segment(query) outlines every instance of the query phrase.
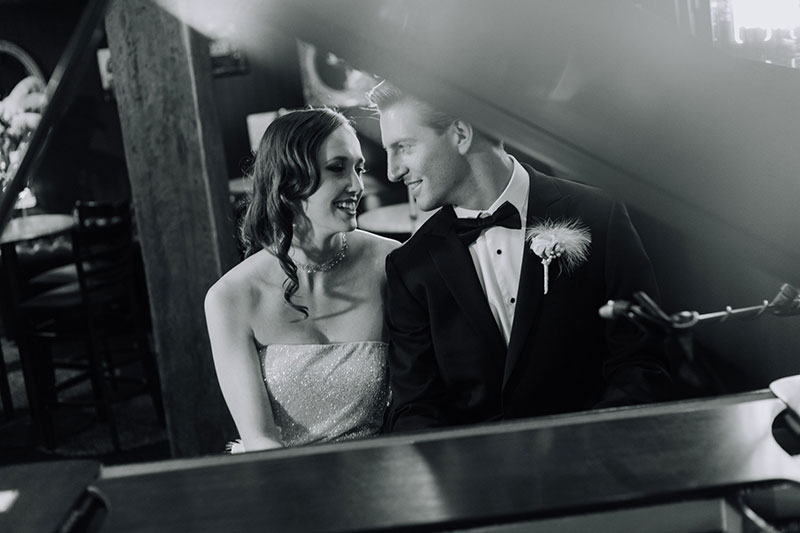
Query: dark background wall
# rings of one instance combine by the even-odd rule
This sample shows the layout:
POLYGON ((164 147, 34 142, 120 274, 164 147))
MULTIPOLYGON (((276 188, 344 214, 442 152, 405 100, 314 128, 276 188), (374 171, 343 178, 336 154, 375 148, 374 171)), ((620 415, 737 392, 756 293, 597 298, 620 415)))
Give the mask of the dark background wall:
POLYGON ((304 101, 295 40, 287 35, 276 32, 263 32, 263 54, 256 58, 245 56, 247 67, 246 73, 214 77, 213 86, 216 98, 219 123, 225 148, 229 177, 234 178, 244 175, 244 171, 251 162, 250 153, 250 143, 246 126, 246 118, 248 114, 275 111, 281 108, 289 109, 304 106, 304 101))
MULTIPOLYGON (((114 94, 102 91, 97 67, 88 69, 77 96, 53 142, 51 152, 31 186, 37 196, 41 211, 68 212, 76 199, 128 199, 130 194, 114 94)), ((633 205, 629 205, 635 222, 653 259, 662 290, 665 310, 672 312, 681 310, 716 311, 730 305, 737 307, 760 303, 754 296, 771 297, 781 281, 758 267, 757 261, 748 265, 736 259, 728 260, 724 249, 691 235, 682 234, 633 205)), ((250 161, 250 143, 247 135, 246 116, 253 113, 305 106, 295 37, 271 29, 262 33, 263 47, 258 57, 249 57, 246 71, 241 74, 214 77, 213 84, 219 126, 225 149, 227 173, 230 179, 242 176, 250 161)), ((775 377, 800 372, 799 364, 793 354, 797 338, 789 319, 769 317, 752 322, 710 325, 697 330, 696 347, 705 360, 711 361, 729 390, 762 387, 775 377)), ((51 74, 86 1, 0 0, 0 38, 14 42, 30 53, 47 76, 51 74)), ((403 200, 404 190, 386 185, 383 153, 374 135, 362 138, 376 186, 387 187, 391 202, 403 200)), ((670 20, 672 11, 663 9, 663 3, 638 2, 643 8, 653 10, 670 20)), ((8 92, 8 80, 0 76, 0 90, 8 92)), ((0 75, 14 68, 0 62, 0 75)), ((591 183, 592 175, 573 177, 591 183)))

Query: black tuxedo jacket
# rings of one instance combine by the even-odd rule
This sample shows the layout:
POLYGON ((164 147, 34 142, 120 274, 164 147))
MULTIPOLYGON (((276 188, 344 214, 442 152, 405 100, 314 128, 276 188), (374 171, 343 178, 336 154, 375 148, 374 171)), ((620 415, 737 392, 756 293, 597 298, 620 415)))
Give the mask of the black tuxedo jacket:
POLYGON ((453 231, 454 210, 447 205, 429 219, 405 244, 391 253, 386 260, 388 292, 386 310, 390 336, 389 361, 393 399, 386 420, 386 431, 401 431, 542 415, 662 400, 668 397, 671 384, 663 351, 658 343, 647 339, 627 320, 607 321, 599 317, 598 309, 610 299, 629 299, 639 289, 657 300, 658 292, 651 264, 624 206, 595 188, 548 176, 525 166, 531 178, 527 225, 547 219, 553 221, 579 219, 592 233, 588 260, 568 275, 551 263, 548 294, 543 294, 543 268, 539 259, 526 245, 511 336, 508 348, 492 315, 468 249, 453 231))

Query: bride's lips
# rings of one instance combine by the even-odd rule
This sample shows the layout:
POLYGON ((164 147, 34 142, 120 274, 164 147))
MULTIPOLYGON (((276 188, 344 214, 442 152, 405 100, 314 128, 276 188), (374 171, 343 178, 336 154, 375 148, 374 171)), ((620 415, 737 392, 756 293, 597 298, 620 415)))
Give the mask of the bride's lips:
POLYGON ((349 199, 345 200, 340 200, 333 202, 334 206, 340 209, 345 211, 351 215, 355 215, 358 203, 358 199, 349 199))

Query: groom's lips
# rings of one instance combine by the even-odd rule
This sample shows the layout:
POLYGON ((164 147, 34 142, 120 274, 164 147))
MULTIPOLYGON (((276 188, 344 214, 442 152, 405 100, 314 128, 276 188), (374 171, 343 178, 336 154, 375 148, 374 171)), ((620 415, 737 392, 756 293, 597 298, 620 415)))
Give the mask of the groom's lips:
POLYGON ((421 184, 423 180, 417 180, 413 181, 410 181, 405 183, 409 190, 413 191, 417 189, 421 184))

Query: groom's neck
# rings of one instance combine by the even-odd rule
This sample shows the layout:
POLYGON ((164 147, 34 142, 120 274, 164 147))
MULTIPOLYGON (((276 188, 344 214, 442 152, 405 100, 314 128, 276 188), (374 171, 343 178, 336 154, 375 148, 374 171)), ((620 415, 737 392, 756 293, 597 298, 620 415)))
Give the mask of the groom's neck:
POLYGON ((471 171, 466 186, 470 188, 470 193, 463 203, 458 204, 458 207, 474 210, 486 210, 496 201, 505 189, 509 182, 513 173, 513 161, 505 151, 495 149, 474 155, 469 162, 471 171))

